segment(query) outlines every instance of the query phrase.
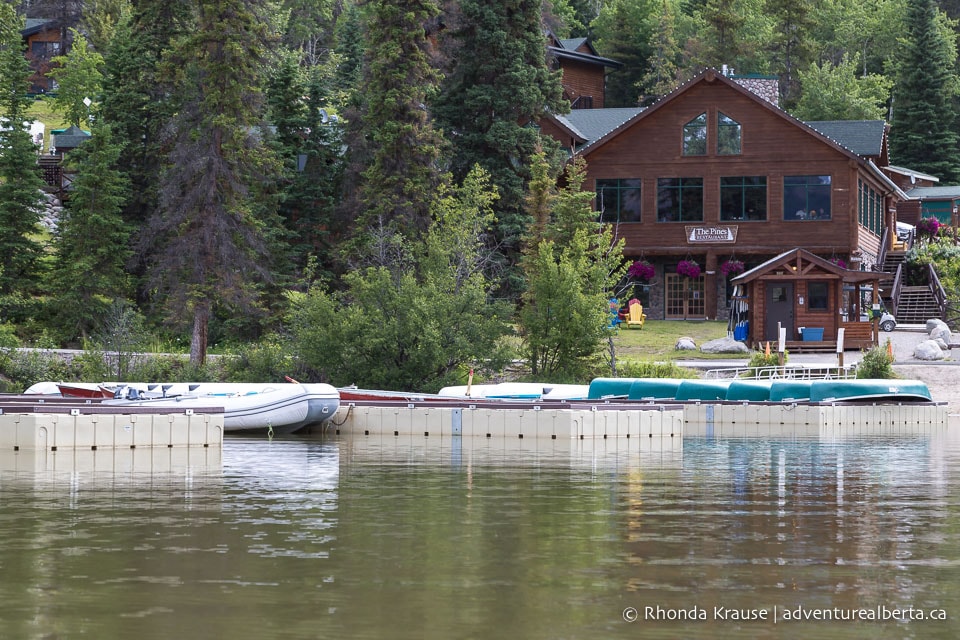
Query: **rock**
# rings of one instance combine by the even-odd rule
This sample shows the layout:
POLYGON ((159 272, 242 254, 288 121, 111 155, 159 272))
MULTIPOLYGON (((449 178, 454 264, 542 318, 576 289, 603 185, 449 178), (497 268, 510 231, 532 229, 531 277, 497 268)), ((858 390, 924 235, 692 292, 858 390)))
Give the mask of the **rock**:
POLYGON ((704 353, 751 353, 751 350, 742 342, 736 340, 731 337, 723 337, 708 342, 703 345, 700 350, 704 353))
POLYGON ((950 329, 944 322, 939 325, 936 325, 930 332, 929 339, 937 340, 941 340, 949 345, 952 341, 952 334, 950 329))
POLYGON ((678 339, 675 345, 675 350, 696 350, 697 348, 695 341, 691 337, 686 336, 678 338, 678 339))
POLYGON ((946 351, 950 350, 949 343, 945 342, 943 338, 938 337, 933 339, 932 339, 940 348, 941 350, 946 351))
POLYGON ((917 345, 914 351, 914 359, 930 361, 937 360, 941 360, 945 358, 945 354, 936 341, 930 340, 925 340, 917 345))
POLYGON ((942 320, 938 318, 933 318, 927 320, 925 324, 926 330, 929 333, 933 331, 936 327, 940 326, 947 327, 946 323, 942 320))

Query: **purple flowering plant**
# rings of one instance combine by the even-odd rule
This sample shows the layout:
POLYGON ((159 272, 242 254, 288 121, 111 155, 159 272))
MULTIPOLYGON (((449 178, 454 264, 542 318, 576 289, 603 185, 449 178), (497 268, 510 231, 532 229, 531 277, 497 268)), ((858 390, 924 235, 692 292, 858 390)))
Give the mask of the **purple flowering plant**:
POLYGON ((645 260, 639 260, 632 263, 628 269, 627 274, 630 278, 639 280, 648 281, 654 277, 655 271, 654 266, 645 260))
POLYGON ((682 276, 692 278, 700 277, 701 269, 698 263, 693 260, 681 260, 677 267, 677 273, 682 276))
POLYGON ((745 270, 745 266, 742 261, 734 259, 730 259, 721 264, 720 270, 725 276, 736 275, 743 272, 745 270))

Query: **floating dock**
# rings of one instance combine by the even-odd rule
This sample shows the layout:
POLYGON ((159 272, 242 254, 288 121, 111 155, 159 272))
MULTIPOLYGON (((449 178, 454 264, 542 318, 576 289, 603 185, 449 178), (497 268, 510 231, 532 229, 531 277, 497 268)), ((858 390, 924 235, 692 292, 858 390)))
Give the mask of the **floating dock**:
POLYGON ((185 447, 222 447, 224 424, 223 408, 217 407, 178 409, 107 406, 96 403, 80 403, 63 399, 38 399, 19 396, 0 401, 0 451, 84 449, 88 450, 185 447))
POLYGON ((354 401, 342 403, 336 415, 324 426, 336 435, 449 437, 484 438, 576 440, 602 438, 682 438, 684 434, 684 410, 680 405, 623 403, 522 402, 495 401, 433 402, 354 401))

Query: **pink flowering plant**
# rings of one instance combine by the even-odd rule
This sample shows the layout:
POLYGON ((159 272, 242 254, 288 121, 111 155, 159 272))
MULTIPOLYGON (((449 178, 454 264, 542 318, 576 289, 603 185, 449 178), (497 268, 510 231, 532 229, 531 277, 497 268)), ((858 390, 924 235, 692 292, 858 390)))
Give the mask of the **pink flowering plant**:
POLYGON ((698 263, 693 260, 681 260, 677 267, 677 273, 682 276, 692 278, 700 277, 701 269, 698 263))
POLYGON ((651 280, 654 276, 655 270, 654 266, 645 260, 639 260, 632 263, 627 272, 627 275, 632 279, 647 281, 651 280))
POLYGON ((847 265, 845 261, 841 258, 836 258, 832 260, 832 262, 842 269, 846 269, 847 265))
POLYGON ((940 222, 934 217, 926 217, 928 218, 923 218, 918 222, 917 227, 918 234, 924 237, 934 238, 938 233, 941 226, 940 222))
POLYGON ((734 259, 730 259, 721 264, 720 271, 726 276, 736 275, 743 272, 745 270, 745 266, 742 261, 734 259))

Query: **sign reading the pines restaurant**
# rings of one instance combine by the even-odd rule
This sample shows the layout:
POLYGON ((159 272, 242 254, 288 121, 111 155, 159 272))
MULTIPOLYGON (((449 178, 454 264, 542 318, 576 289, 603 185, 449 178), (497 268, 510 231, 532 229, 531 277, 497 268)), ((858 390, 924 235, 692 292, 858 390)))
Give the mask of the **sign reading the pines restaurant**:
POLYGON ((687 243, 692 244, 731 243, 736 241, 738 226, 697 226, 687 225, 686 229, 687 243))

